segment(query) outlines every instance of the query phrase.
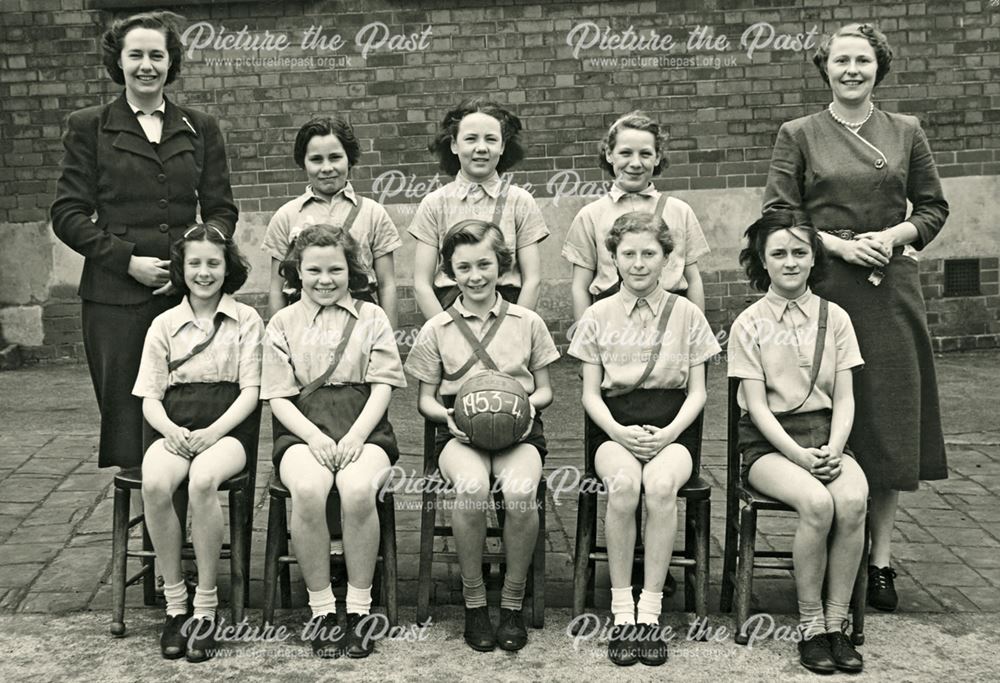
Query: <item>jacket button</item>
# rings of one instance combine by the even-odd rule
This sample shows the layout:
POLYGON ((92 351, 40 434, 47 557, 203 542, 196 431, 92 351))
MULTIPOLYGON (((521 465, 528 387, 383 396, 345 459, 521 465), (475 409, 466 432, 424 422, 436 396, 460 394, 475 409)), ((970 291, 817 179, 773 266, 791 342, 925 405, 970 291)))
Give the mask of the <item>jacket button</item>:
POLYGON ((874 165, 876 169, 881 169, 885 166, 885 162, 883 159, 879 158, 880 159, 875 160, 874 165))
POLYGON ((169 229, 169 225, 165 223, 161 223, 159 226, 159 230, 163 233, 167 233, 169 229))
POLYGON ((165 174, 162 173, 157 175, 157 180, 162 183, 166 182, 166 178, 167 178, 165 174))
POLYGON ((158 205, 162 208, 167 208, 168 206, 168 200, 164 198, 159 200, 158 205))

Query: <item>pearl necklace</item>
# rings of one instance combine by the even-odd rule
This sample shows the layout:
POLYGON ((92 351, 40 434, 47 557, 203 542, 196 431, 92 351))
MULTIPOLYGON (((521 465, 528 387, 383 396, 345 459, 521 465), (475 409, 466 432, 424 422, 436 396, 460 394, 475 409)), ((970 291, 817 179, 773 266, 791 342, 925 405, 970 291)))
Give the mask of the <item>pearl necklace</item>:
POLYGON ((870 105, 868 113, 862 121, 855 123, 848 122, 842 118, 834 111, 832 101, 828 106, 828 111, 834 120, 839 123, 850 129, 856 130, 863 126, 872 116, 874 109, 874 103, 870 101, 870 105))

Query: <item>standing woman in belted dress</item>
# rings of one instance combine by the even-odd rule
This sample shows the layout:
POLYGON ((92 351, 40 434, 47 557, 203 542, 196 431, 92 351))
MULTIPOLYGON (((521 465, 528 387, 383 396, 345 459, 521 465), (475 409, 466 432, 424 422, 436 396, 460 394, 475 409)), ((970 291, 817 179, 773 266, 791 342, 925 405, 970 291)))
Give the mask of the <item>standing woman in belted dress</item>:
POLYGON ((238 212, 232 196, 223 138, 215 119, 204 113, 177 105, 164 97, 164 89, 180 72, 182 49, 176 14, 156 11, 116 20, 102 38, 103 62, 114 83, 124 86, 124 93, 110 104, 82 109, 69 114, 64 139, 65 154, 51 214, 54 232, 67 245, 85 257, 79 290, 81 296, 83 341, 101 415, 100 466, 138 467, 143 455, 141 399, 130 395, 138 370, 145 335, 154 317, 181 302, 168 279, 170 245, 201 215, 201 222, 217 227, 228 236, 234 232, 238 212))
POLYGON ((949 213, 926 136, 915 117, 885 112, 875 107, 871 93, 889 71, 893 53, 884 34, 869 24, 847 24, 822 41, 813 60, 832 92, 832 103, 823 111, 782 124, 774 149, 764 199, 764 209, 788 208, 801 212, 805 221, 821 231, 824 246, 832 257, 828 278, 816 286, 816 293, 846 309, 852 320, 866 364, 855 380, 856 417, 849 441, 869 481, 871 497, 871 552, 868 570, 868 601, 875 608, 891 612, 897 605, 890 549, 899 491, 916 491, 919 481, 945 479, 948 475, 933 356, 915 255, 939 234, 949 213))

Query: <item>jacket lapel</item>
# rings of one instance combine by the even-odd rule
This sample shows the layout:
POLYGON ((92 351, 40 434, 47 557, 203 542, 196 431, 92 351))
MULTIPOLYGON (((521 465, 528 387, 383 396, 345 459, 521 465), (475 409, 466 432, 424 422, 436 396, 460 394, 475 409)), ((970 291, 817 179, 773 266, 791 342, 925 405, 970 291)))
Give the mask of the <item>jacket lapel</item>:
POLYGON ((102 130, 109 132, 118 132, 112 145, 117 149, 125 151, 148 158, 159 163, 160 158, 147 139, 135 116, 122 93, 119 98, 112 103, 106 111, 102 130))
POLYGON ((165 162, 171 157, 181 153, 194 151, 193 138, 199 135, 190 116, 186 116, 185 112, 168 100, 166 101, 163 130, 161 136, 161 140, 158 150, 160 159, 165 162))

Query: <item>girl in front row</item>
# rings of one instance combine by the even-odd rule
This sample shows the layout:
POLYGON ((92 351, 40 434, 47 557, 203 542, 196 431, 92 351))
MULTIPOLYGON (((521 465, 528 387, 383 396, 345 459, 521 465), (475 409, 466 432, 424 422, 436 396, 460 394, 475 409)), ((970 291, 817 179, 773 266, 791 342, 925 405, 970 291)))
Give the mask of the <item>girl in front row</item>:
POLYGON ((370 612, 372 583, 379 543, 379 525, 375 496, 400 452, 386 414, 393 387, 405 387, 401 362, 388 318, 378 305, 353 299, 350 294, 366 281, 353 238, 342 228, 322 224, 303 229, 282 269, 282 276, 303 293, 299 301, 274 313, 265 334, 261 397, 269 401, 274 418, 274 467, 292 496, 291 542, 307 588, 312 619, 306 631, 315 653, 323 657, 367 657, 375 645, 363 636, 363 618, 370 612), (327 497, 335 485, 341 499, 345 559, 347 565, 346 630, 338 627, 330 577, 330 536, 326 516, 327 497))
POLYGON ((677 493, 692 474, 692 451, 698 447, 699 431, 693 428, 706 400, 704 363, 721 350, 701 310, 689 300, 663 290, 659 279, 673 248, 671 234, 660 215, 634 211, 617 217, 603 245, 609 252, 622 282, 620 291, 589 306, 580 318, 568 353, 583 361, 583 405, 594 426, 589 438, 596 473, 606 482, 608 493, 606 528, 614 624, 610 635, 608 656, 616 665, 627 666, 639 661, 650 666, 660 665, 667 660, 667 641, 658 627, 665 582, 677 525, 677 493), (636 534, 635 511, 640 501, 640 491, 644 491, 648 514, 645 530, 645 578, 637 606, 633 599, 632 572, 636 534))
POLYGON ((538 512, 535 503, 546 447, 539 413, 553 401, 547 366, 560 357, 542 319, 535 312, 508 302, 497 293, 497 281, 511 266, 512 254, 498 225, 470 218, 455 225, 444 240, 442 255, 446 275, 456 281, 461 294, 449 309, 430 318, 421 329, 406 362, 406 370, 420 381, 419 410, 427 419, 447 426, 447 432, 439 428, 436 447, 441 473, 456 488, 457 498, 452 520, 462 578, 465 604, 465 640, 474 650, 489 651, 498 645, 505 650, 519 650, 526 645, 527 635, 521 611, 528 572, 538 531, 538 512), (497 369, 519 381, 528 395, 533 419, 521 442, 501 451, 487 451, 471 446, 468 437, 457 427, 453 417, 454 397, 466 379, 487 369, 479 355, 474 355, 472 339, 474 335, 497 369), (507 566, 501 597, 499 625, 495 630, 490 619, 482 570, 482 554, 485 541, 491 474, 498 480, 506 505, 503 537, 507 566))
POLYGON ((212 225, 196 225, 171 247, 170 281, 184 297, 181 303, 155 318, 147 334, 133 394, 143 399, 147 447, 142 463, 142 493, 147 527, 164 578, 167 615, 160 641, 162 657, 199 662, 210 658, 215 648, 214 629, 200 622, 214 622, 217 603, 216 570, 225 527, 217 492, 219 485, 245 468, 247 455, 256 452, 255 437, 259 420, 260 352, 263 324, 255 309, 234 300, 231 295, 247 280, 248 266, 232 240, 212 225), (188 593, 181 567, 182 530, 173 505, 173 495, 186 477, 192 516, 192 536, 198 571, 191 622, 187 613, 188 593))
POLYGON ((729 345, 729 376, 741 379, 737 402, 743 410, 738 432, 743 475, 754 488, 793 507, 799 516, 792 552, 800 621, 799 662, 815 673, 860 672, 864 663, 845 632, 849 605, 862 551, 868 487, 866 479, 846 443, 854 420, 853 374, 863 363, 851 321, 844 309, 813 294, 809 285, 821 278, 825 255, 816 229, 798 224, 791 210, 768 211, 745 232, 749 243, 739 256, 751 283, 765 296, 747 308, 733 323, 729 345), (826 605, 821 602, 826 584, 826 605))
POLYGON ((441 169, 456 179, 424 197, 408 230, 416 241, 413 280, 417 304, 426 321, 450 306, 460 293, 455 280, 449 273, 443 258, 443 244, 452 227, 460 221, 470 219, 492 222, 500 229, 511 256, 510 265, 500 273, 496 287, 507 301, 535 311, 537 303, 542 269, 538 244, 550 234, 539 209, 530 193, 501 179, 502 175, 525 156, 519 138, 521 123, 518 117, 496 103, 479 99, 465 100, 445 115, 438 134, 428 148, 438 158, 441 169))

